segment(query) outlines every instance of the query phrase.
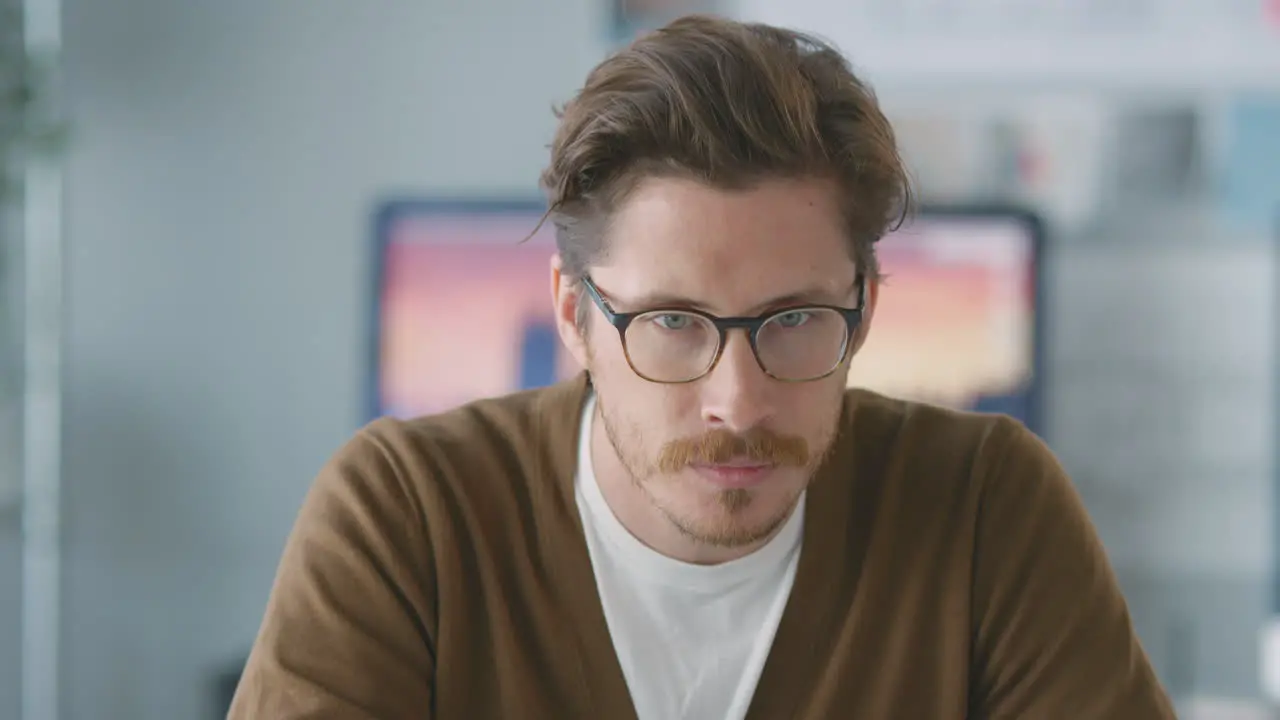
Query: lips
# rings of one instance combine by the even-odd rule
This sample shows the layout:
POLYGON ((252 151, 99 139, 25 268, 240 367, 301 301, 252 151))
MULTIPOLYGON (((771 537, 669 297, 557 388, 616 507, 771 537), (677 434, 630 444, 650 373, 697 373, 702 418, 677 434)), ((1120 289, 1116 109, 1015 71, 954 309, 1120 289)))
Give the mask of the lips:
POLYGON ((716 486, 723 489, 743 489, 755 486, 767 479, 774 466, 744 459, 714 464, 696 464, 692 466, 699 476, 716 486))
POLYGON ((705 464, 706 467, 725 469, 756 469, 768 467, 769 464, 754 460, 744 458, 731 460, 727 462, 711 463, 705 464))

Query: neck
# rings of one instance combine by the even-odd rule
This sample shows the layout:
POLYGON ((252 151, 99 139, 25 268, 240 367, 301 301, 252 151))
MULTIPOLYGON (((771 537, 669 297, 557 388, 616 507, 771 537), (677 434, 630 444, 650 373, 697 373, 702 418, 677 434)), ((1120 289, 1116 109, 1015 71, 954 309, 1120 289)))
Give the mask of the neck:
POLYGON ((694 564, 711 565, 723 563, 745 557, 767 544, 781 529, 781 524, 769 536, 747 545, 726 547, 698 541, 679 529, 654 503, 651 498, 640 486, 622 460, 607 435, 598 404, 591 425, 591 449, 593 469, 602 494, 610 508, 621 524, 637 539, 655 551, 673 559, 694 564))

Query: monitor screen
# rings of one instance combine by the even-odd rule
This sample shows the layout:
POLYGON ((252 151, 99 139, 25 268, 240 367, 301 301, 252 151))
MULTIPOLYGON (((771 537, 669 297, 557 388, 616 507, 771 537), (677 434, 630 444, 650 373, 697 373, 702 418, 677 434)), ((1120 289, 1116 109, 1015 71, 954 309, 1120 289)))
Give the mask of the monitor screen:
MULTIPOLYGON (((549 222, 526 242, 520 242, 537 226, 543 210, 541 204, 394 202, 379 212, 371 414, 405 417, 438 412, 474 399, 550 384, 579 370, 562 347, 552 317, 549 260, 555 246, 549 222)), ((1038 430, 1040 225, 1031 214, 1011 210, 925 209, 877 245, 885 278, 867 342, 850 365, 849 385, 953 407, 1010 414, 1038 430)))

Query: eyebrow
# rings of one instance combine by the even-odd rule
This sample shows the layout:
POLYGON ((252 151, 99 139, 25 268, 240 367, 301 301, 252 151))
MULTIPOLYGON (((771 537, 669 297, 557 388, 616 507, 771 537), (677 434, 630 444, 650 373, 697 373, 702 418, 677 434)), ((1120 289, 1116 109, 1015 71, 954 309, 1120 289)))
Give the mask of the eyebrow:
MULTIPOLYGON (((782 307, 813 304, 820 305, 834 305, 839 304, 826 289, 819 286, 812 286, 799 291, 777 296, 753 306, 743 316, 748 317, 782 307)), ((678 307, 683 308, 692 308, 714 313, 713 309, 705 303, 690 297, 674 293, 656 292, 642 295, 630 300, 626 303, 628 307, 640 308, 635 312, 643 312, 654 309, 678 307)), ((845 295, 853 292, 859 284, 856 277, 847 287, 845 295)))

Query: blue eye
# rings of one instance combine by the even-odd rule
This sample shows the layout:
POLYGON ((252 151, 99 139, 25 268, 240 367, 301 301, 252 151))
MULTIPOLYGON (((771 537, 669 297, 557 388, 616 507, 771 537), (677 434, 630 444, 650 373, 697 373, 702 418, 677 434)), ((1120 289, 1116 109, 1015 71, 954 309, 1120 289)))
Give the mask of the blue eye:
POLYGON ((781 314, 773 319, 785 328, 793 328, 801 326, 809 320, 811 316, 810 312, 802 311, 794 311, 781 314))
POLYGON ((689 315, 669 313, 655 316, 652 320, 661 327, 668 330, 681 330, 687 328, 691 322, 689 315))

